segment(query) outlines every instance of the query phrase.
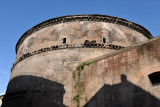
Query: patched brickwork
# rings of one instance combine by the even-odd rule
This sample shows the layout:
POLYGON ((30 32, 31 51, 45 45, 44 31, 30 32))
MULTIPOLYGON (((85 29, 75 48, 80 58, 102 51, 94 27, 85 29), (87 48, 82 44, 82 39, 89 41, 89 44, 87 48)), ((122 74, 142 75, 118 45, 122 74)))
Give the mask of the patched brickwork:
POLYGON ((121 106, 126 107, 159 107, 160 105, 160 86, 159 84, 153 85, 152 84, 148 76, 148 75, 158 71, 160 71, 160 50, 159 52, 160 46, 160 37, 158 37, 154 39, 144 44, 143 44, 125 49, 119 52, 116 52, 112 54, 103 56, 89 61, 87 62, 93 62, 89 65, 84 67, 84 69, 80 71, 82 75, 81 78, 81 83, 83 83, 82 87, 83 86, 85 90, 81 96, 84 96, 89 100, 85 101, 85 98, 81 100, 81 105, 85 105, 85 107, 117 107, 121 106))
POLYGON ((73 22, 63 23, 47 27, 36 32, 27 37, 21 44, 17 53, 17 59, 24 54, 25 54, 32 51, 39 50, 39 49, 54 46, 59 45, 63 45, 63 38, 66 38, 66 44, 71 45, 77 45, 84 44, 86 39, 87 40, 91 41, 95 40, 97 44, 102 44, 102 37, 106 37, 106 40, 107 44, 111 44, 121 46, 128 46, 132 45, 136 43, 139 43, 148 39, 142 34, 129 28, 123 26, 110 23, 101 22, 85 21, 80 21, 76 22, 73 22))
POLYGON ((77 107, 75 106, 97 107, 158 107, 159 103, 158 86, 153 87, 148 78, 149 74, 159 69, 159 38, 153 39, 148 42, 147 41, 153 37, 148 30, 141 26, 132 22, 119 18, 102 15, 76 15, 72 16, 67 16, 51 19, 35 26, 22 35, 16 46, 16 52, 17 54, 15 62, 12 67, 10 80, 7 89, 6 93, 3 99, 3 103, 2 107, 23 107, 24 105, 27 107, 77 107), (140 102, 145 102, 144 104, 140 102))
POLYGON ((118 25, 125 26, 128 28, 130 28, 138 32, 139 32, 148 38, 152 38, 152 36, 148 30, 141 26, 137 24, 126 20, 121 18, 104 15, 90 14, 88 15, 80 15, 66 16, 55 18, 48 20, 37 25, 32 28, 23 34, 23 35, 18 42, 16 46, 16 52, 17 52, 20 45, 27 37, 36 32, 40 30, 50 26, 55 25, 62 23, 72 22, 85 21, 102 22, 109 23, 113 23, 118 25))

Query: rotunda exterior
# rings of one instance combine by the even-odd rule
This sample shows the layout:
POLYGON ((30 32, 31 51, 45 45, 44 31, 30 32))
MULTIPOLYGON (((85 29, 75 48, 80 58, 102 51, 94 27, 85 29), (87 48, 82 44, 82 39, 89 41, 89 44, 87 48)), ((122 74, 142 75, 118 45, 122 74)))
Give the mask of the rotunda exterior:
POLYGON ((73 15, 67 16, 59 17, 47 20, 33 27, 23 34, 17 43, 16 48, 16 59, 11 70, 11 75, 9 84, 4 98, 2 107, 25 107, 22 105, 26 105, 26 107, 61 107, 65 106, 72 107, 76 106, 76 102, 73 100, 76 94, 75 85, 76 84, 73 77, 75 71, 78 65, 85 61, 118 51, 130 46, 136 45, 149 40, 149 39, 153 38, 149 31, 140 25, 121 18, 103 15, 73 15))

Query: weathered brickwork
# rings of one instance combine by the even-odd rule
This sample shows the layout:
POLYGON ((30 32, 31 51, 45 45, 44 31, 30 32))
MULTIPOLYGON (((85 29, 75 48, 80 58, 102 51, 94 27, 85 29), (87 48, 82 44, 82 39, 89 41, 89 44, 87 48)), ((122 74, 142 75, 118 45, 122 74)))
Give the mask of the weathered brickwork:
POLYGON ((150 74, 160 71, 160 37, 158 37, 154 39, 144 44, 143 44, 136 46, 130 47, 119 52, 116 52, 112 54, 103 56, 95 59, 88 61, 93 63, 88 66, 85 66, 83 70, 81 70, 81 83, 85 90, 81 96, 85 96, 81 101, 81 105, 83 105, 86 107, 159 107, 160 105, 160 84, 154 85, 153 86, 148 76, 150 74), (86 98, 89 100, 85 101, 85 99, 86 98))
POLYGON ((11 69, 12 72, 12 70, 16 64, 25 59, 36 54, 40 54, 40 53, 49 51, 62 49, 71 48, 104 48, 116 50, 119 50, 125 48, 122 46, 120 46, 108 44, 109 45, 103 44, 91 43, 87 44, 89 43, 85 44, 75 45, 65 45, 67 44, 62 45, 58 45, 45 48, 42 48, 38 50, 32 51, 28 53, 24 54, 17 60, 16 61, 13 65, 11 69))
POLYGON ((3 107, 23 107, 24 105, 27 107, 65 107, 63 106, 72 107, 80 106, 93 107, 134 107, 158 107, 159 102, 158 101, 159 96, 157 96, 158 88, 159 86, 152 87, 152 86, 148 79, 148 75, 154 71, 159 69, 159 46, 158 39, 154 39, 144 43, 153 37, 144 27, 129 21, 119 18, 101 15, 76 15, 74 16, 68 16, 51 19, 35 26, 22 35, 16 46, 16 52, 17 54, 15 62, 12 67, 10 80, 3 101, 3 107), (148 101, 145 105, 136 102, 137 97, 140 97, 141 102, 148 101), (156 104, 153 104, 152 100, 156 100, 156 104), (151 67, 155 68, 150 71, 151 67), (90 65, 87 67, 84 65, 90 65))
POLYGON ((152 36, 148 30, 147 30, 143 27, 139 25, 134 23, 121 18, 109 16, 103 15, 75 15, 73 16, 67 16, 55 18, 48 20, 37 25, 32 28, 23 34, 23 35, 18 42, 16 46, 16 51, 17 53, 20 44, 30 35, 40 30, 50 26, 55 25, 62 23, 73 22, 84 21, 101 22, 109 23, 113 23, 117 25, 126 26, 128 28, 130 28, 138 32, 139 32, 144 35, 148 38, 152 38, 152 36))
POLYGON ((59 24, 48 27, 47 27, 36 32, 27 37, 20 45, 17 54, 17 59, 24 54, 25 54, 32 51, 39 50, 39 49, 54 46, 59 45, 63 45, 63 38, 66 38, 66 44, 71 45, 77 45, 84 44, 86 39, 90 41, 94 40, 97 42, 95 43, 101 44, 102 42, 102 37, 105 37, 106 39, 107 44, 111 44, 121 46, 128 46, 132 45, 136 43, 139 43, 148 39, 142 34, 136 31, 126 27, 110 23, 99 22, 87 21, 81 21, 77 22, 71 22, 59 24))

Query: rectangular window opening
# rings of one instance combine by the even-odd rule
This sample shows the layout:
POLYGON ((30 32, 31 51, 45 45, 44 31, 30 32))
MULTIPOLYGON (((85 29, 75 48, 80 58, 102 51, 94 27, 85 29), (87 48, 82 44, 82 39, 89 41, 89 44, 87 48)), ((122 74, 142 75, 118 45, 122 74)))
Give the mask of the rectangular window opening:
POLYGON ((153 86, 154 85, 159 85, 160 83, 160 71, 156 72, 155 72, 149 75, 148 76, 153 86))
POLYGON ((66 44, 66 38, 63 38, 63 44, 66 44))
POLYGON ((102 37, 102 40, 105 45, 106 43, 106 37, 102 37))

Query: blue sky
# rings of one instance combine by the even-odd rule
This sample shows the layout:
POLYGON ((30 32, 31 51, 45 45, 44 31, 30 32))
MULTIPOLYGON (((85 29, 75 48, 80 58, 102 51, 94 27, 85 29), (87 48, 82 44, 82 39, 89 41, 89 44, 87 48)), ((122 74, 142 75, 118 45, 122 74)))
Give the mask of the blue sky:
POLYGON ((119 17, 123 18, 141 25, 148 29, 154 37, 160 35, 160 0, 0 0, 0 94, 5 93, 7 85, 9 80, 10 74, 10 70, 14 61, 16 56, 15 51, 15 47, 18 40, 25 31, 26 31, 35 25, 40 23, 41 22, 51 18, 67 15, 84 14, 101 14, 119 17))

